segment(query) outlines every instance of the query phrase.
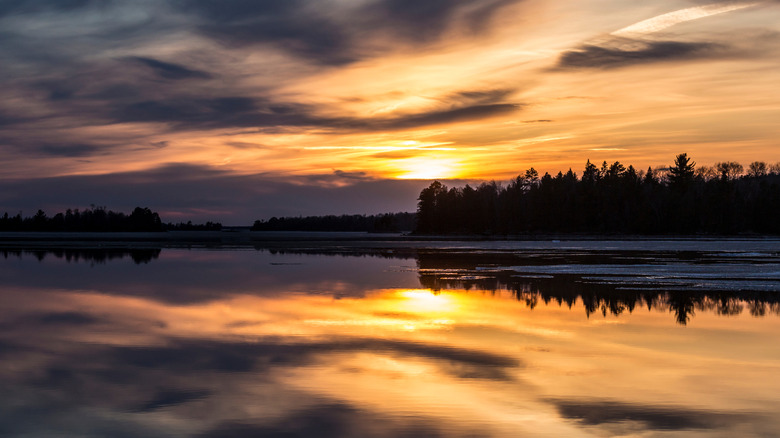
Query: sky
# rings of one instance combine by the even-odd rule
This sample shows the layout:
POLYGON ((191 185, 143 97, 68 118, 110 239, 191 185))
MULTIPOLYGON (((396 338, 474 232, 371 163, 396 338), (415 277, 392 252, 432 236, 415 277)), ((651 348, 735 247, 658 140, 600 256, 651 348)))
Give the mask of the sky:
POLYGON ((586 162, 618 161, 643 169, 668 165, 683 151, 703 166, 726 160, 780 162, 780 1, 614 0, 37 0, 0 0, 0 212, 32 214, 40 207, 49 213, 95 205, 121 211, 147 205, 167 220, 218 220, 227 224, 246 224, 269 216, 414 211, 418 192, 436 178, 456 186, 466 181, 511 179, 532 166, 541 172, 582 171, 586 162))

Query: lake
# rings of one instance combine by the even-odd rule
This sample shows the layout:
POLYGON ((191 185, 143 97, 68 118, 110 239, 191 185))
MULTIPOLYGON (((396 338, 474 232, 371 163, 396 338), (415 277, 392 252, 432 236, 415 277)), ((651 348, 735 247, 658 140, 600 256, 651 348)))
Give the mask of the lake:
POLYGON ((184 247, 135 244, 93 248, 74 246, 0 249, 0 276, 3 280, 0 341, 0 436, 7 437, 562 437, 769 437, 780 433, 780 240, 662 240, 643 241, 432 242, 376 241, 286 242, 184 247))

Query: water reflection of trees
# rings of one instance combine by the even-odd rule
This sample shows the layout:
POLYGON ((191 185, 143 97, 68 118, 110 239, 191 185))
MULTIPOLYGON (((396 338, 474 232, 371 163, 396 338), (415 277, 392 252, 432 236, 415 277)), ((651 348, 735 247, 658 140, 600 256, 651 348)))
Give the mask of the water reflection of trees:
MULTIPOLYGON (((529 275, 501 268, 502 266, 584 264, 592 265, 609 264, 645 264, 650 259, 657 263, 713 263, 706 254, 690 252, 580 252, 540 252, 445 250, 418 248, 373 248, 353 247, 343 244, 302 246, 295 247, 288 243, 255 245, 255 249, 275 255, 295 254, 351 258, 364 257, 417 261, 420 285, 435 292, 448 289, 478 290, 491 295, 507 291, 532 309, 541 304, 572 307, 581 302, 587 315, 619 316, 639 308, 670 312, 678 323, 685 325, 698 313, 708 312, 726 316, 739 315, 746 312, 752 316, 780 315, 780 294, 772 291, 742 290, 687 290, 649 286, 641 283, 631 284, 631 279, 621 275, 619 282, 589 281, 577 274, 529 275)), ((7 248, 0 250, 4 258, 33 257, 41 261, 51 256, 72 263, 103 264, 128 257, 136 264, 150 263, 160 256, 161 248, 7 248)), ((726 260, 719 256, 718 261, 726 260)))
MULTIPOLYGON (((588 316, 595 314, 619 316, 639 308, 671 312, 679 324, 685 325, 699 312, 709 312, 726 316, 739 315, 746 311, 755 318, 771 314, 780 315, 780 295, 771 291, 720 291, 679 290, 659 288, 648 289, 646 284, 632 285, 628 282, 615 283, 583 281, 582 275, 562 274, 546 276, 518 276, 517 272, 483 267, 487 266, 509 266, 507 255, 483 255, 477 262, 469 261, 466 257, 454 255, 436 255, 422 253, 418 259, 419 270, 419 280, 422 286, 436 292, 448 289, 477 290, 495 294, 507 290, 518 300, 524 302, 531 310, 541 303, 546 305, 555 304, 571 308, 580 300, 588 316)), ((544 260, 534 259, 525 262, 538 263, 544 260)), ((512 261, 517 264, 517 257, 512 261)))
POLYGON ((339 246, 324 246, 317 248, 292 248, 284 245, 274 246, 267 244, 253 246, 256 250, 262 252, 267 252, 272 255, 310 255, 335 256, 348 258, 363 257, 410 260, 417 257, 418 251, 411 248, 379 248, 373 249, 355 248, 339 246))
POLYGON ((161 248, 134 248, 130 249, 124 248, 43 248, 41 249, 4 249, 0 252, 5 259, 12 257, 21 258, 27 256, 31 256, 41 261, 50 256, 59 259, 63 259, 69 263, 76 263, 83 262, 93 264, 104 264, 111 261, 123 259, 127 257, 131 258, 135 264, 146 264, 158 258, 161 252, 161 248))
POLYGON ((730 316, 742 314, 746 311, 755 318, 772 314, 780 315, 780 295, 770 291, 712 291, 648 288, 646 284, 632 285, 626 281, 616 284, 583 281, 582 275, 518 276, 517 272, 494 267, 526 265, 585 264, 643 264, 651 260, 658 263, 699 262, 711 263, 706 254, 689 251, 681 252, 598 252, 564 251, 540 253, 536 252, 522 253, 507 251, 471 251, 400 248, 376 248, 372 249, 338 246, 311 248, 271 247, 259 244, 255 249, 275 254, 298 254, 349 257, 373 257, 393 259, 414 259, 418 264, 420 285, 435 292, 448 289, 476 290, 497 295, 500 291, 508 291, 532 309, 542 303, 546 305, 555 304, 572 308, 578 301, 582 303, 588 316, 595 314, 619 316, 641 308, 672 313, 679 324, 685 325, 699 312, 730 316))

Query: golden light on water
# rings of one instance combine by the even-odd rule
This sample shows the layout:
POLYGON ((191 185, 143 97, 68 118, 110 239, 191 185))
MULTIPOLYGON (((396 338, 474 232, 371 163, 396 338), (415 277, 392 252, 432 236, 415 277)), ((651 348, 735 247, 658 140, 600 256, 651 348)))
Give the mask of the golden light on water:
POLYGON ((421 313, 435 312, 439 313, 444 312, 453 312, 457 310, 456 298, 452 295, 440 293, 436 294, 429 290, 419 289, 421 290, 408 290, 397 292, 398 295, 403 298, 400 304, 401 308, 410 312, 421 313))
MULTIPOLYGON (((755 410, 751 400, 740 401, 723 395, 748 390, 762 403, 776 399, 777 385, 767 384, 777 372, 777 353, 768 348, 780 324, 777 318, 754 320, 746 314, 726 318, 706 312, 696 316, 696 325, 679 331, 668 313, 638 308, 629 314, 586 317, 584 304, 528 303, 507 290, 449 289, 440 291, 411 287, 378 288, 335 282, 274 286, 272 291, 259 289, 253 281, 245 287, 207 300, 184 303, 157 301, 157 297, 114 295, 82 289, 7 289, 7 305, 0 312, 0 318, 12 320, 20 315, 51 315, 57 319, 80 321, 77 315, 100 315, 89 325, 73 323, 53 332, 49 326, 37 332, 21 324, 13 339, 35 346, 30 351, 64 351, 71 346, 78 351, 90 345, 111 346, 111 351, 129 350, 127 358, 141 357, 127 369, 149 378, 147 384, 157 389, 160 372, 173 383, 199 388, 209 395, 177 405, 155 407, 155 412, 132 415, 186 416, 190 409, 212 408, 216 412, 245 412, 276 417, 301 410, 302 403, 324 400, 373 412, 384 418, 424 418, 450 431, 481 431, 467 436, 584 436, 581 424, 565 416, 556 405, 592 400, 629 400, 631 406, 654 408, 661 400, 716 412, 755 410), (179 352, 187 352, 195 345, 193 374, 181 373, 177 367, 189 368, 177 359, 179 352), (150 361, 151 352, 173 350, 161 363, 150 361), (722 332, 734 338, 730 349, 724 349, 722 332), (166 376, 165 360, 174 363, 166 376)), ((216 261, 220 253, 205 253, 216 261)))

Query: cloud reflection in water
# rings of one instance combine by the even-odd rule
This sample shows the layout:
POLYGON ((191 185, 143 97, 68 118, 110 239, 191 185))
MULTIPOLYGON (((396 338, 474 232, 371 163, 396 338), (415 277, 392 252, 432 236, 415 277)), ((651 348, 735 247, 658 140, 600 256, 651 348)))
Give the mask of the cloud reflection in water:
MULTIPOLYGON (((1 319, 0 432, 3 436, 43 435, 74 436, 506 436, 559 436, 612 435, 617 430, 655 432, 707 430, 755 437, 780 426, 766 410, 776 404, 780 388, 772 384, 780 362, 780 351, 771 347, 780 324, 777 318, 752 319, 747 313, 725 319, 708 312, 696 314, 695 323, 682 329, 665 312, 635 310, 631 313, 587 318, 581 301, 562 307, 557 302, 529 304, 508 289, 420 289, 418 274, 404 257, 328 257, 314 254, 164 250, 151 263, 139 265, 117 257, 104 264, 64 263, 58 258, 13 257, 0 265, 6 282, 1 319)), ((452 280, 453 266, 439 265, 452 280)))

